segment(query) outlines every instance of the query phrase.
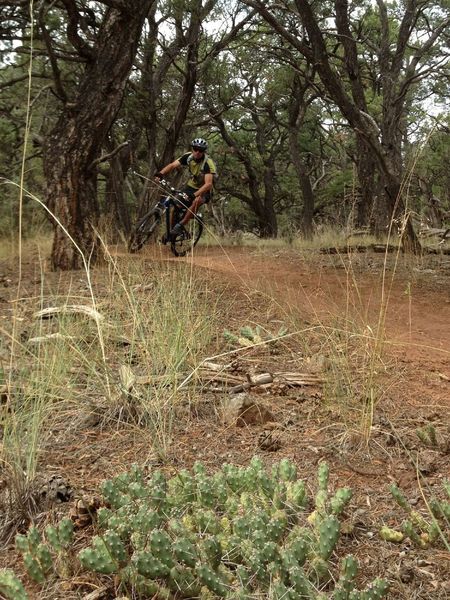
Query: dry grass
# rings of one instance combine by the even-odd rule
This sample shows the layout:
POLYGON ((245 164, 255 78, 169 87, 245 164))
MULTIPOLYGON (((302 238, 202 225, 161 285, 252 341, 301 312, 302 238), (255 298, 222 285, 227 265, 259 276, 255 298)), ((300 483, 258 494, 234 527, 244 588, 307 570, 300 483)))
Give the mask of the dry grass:
MULTIPOLYGON (((61 436, 82 424, 87 415, 99 415, 104 427, 118 427, 131 423, 152 433, 153 452, 162 455, 170 448, 172 427, 175 411, 181 400, 186 401, 186 394, 177 392, 177 384, 201 359, 215 334, 214 323, 220 295, 212 296, 208 284, 200 281, 186 268, 173 269, 162 265, 156 269, 147 269, 144 263, 119 263, 110 257, 109 269, 95 274, 96 284, 90 279, 82 282, 65 278, 54 285, 47 285, 44 273, 39 297, 23 298, 13 304, 14 329, 4 331, 6 339, 2 352, 15 352, 3 366, 6 404, 3 411, 3 437, 0 449, 0 462, 7 472, 8 492, 2 500, 10 505, 21 505, 34 481, 42 452, 55 442, 54 432, 61 436), (45 319, 36 318, 36 311, 44 307, 58 307, 64 310, 45 319), (96 298, 95 311, 82 313, 72 308, 79 306, 92 307, 92 297, 96 298), (135 388, 135 377, 148 380, 149 384, 135 388), (54 288, 50 293, 44 293, 44 288, 54 288)), ((195 390, 191 391, 191 401, 195 403, 195 390)))

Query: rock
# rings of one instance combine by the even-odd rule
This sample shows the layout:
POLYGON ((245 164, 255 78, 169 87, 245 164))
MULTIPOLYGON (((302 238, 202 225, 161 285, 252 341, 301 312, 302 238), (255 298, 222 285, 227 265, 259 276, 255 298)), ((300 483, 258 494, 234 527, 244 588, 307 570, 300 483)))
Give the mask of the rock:
POLYGON ((224 402, 223 409, 223 413, 224 421, 229 424, 234 424, 239 427, 259 425, 263 425, 267 423, 275 420, 272 413, 260 403, 256 403, 250 395, 246 393, 241 393, 235 395, 224 402))

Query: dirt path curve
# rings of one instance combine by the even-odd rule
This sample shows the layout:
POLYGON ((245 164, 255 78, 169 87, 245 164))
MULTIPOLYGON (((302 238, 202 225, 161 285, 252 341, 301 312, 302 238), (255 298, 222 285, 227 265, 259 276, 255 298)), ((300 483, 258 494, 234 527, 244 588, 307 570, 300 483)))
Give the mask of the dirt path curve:
MULTIPOLYGON (((289 310, 295 310, 306 320, 336 322, 336 318, 346 317, 360 325, 369 325, 375 332, 379 319, 381 306, 386 306, 385 335, 407 359, 441 374, 443 381, 450 378, 450 261, 439 262, 435 257, 428 264, 414 263, 406 264, 402 257, 396 267, 393 263, 395 257, 389 257, 389 262, 383 278, 383 255, 354 255, 351 260, 315 254, 307 259, 293 252, 284 252, 276 256, 245 248, 199 248, 193 257, 173 260, 191 264, 196 268, 206 269, 235 282, 245 289, 259 291, 274 299, 289 310)), ((449 401, 450 405, 450 385, 447 380, 449 401)))

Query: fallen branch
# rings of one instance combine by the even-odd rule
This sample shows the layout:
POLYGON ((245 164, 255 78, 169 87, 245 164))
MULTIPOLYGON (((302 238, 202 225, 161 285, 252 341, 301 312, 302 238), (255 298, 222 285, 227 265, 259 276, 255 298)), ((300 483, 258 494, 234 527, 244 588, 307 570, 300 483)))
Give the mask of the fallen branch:
POLYGON ((228 363, 230 364, 223 365, 219 363, 209 362, 205 362, 201 365, 200 370, 207 369, 208 369, 215 372, 221 372, 226 370, 232 367, 234 363, 228 363))
POLYGON ((444 240, 448 238, 450 238, 450 228, 425 228, 419 231, 419 235, 422 237, 429 237, 436 236, 444 240))
POLYGON ((69 336, 61 334, 62 333, 57 332, 57 333, 48 334, 44 336, 40 336, 31 338, 27 341, 30 343, 39 343, 47 341, 56 339, 65 340, 73 340, 74 338, 73 336, 69 336))
POLYGON ((103 587, 97 589, 83 597, 83 600, 100 600, 100 599, 105 597, 106 593, 108 592, 108 588, 107 586, 103 586, 103 587))
POLYGON ((272 383, 275 379, 271 373, 262 373, 264 374, 257 375, 253 377, 247 374, 247 381, 239 384, 231 388, 229 391, 230 394, 238 393, 246 390, 256 386, 268 384, 272 383))
POLYGON ((280 372, 273 375, 277 378, 276 379, 283 383, 293 386, 306 386, 311 385, 320 384, 324 382, 323 378, 317 375, 308 373, 294 372, 280 372))
POLYGON ((242 382, 242 377, 224 373, 218 373, 214 371, 203 371, 203 370, 198 373, 199 378, 203 380, 214 381, 225 383, 231 383, 238 384, 242 382))
POLYGON ((38 318, 47 319, 59 314, 68 314, 75 313, 84 314, 89 317, 97 321, 104 321, 104 316, 102 315, 96 310, 89 306, 83 305, 65 305, 60 307, 49 307, 41 310, 34 314, 32 318, 38 318))
MULTIPOLYGON (((322 384, 325 379, 315 374, 296 372, 279 372, 274 374, 267 372, 252 376, 248 373, 245 380, 239 376, 225 373, 221 373, 210 369, 206 370, 202 368, 201 370, 197 371, 197 377, 206 384, 223 384, 219 387, 214 387, 210 390, 215 392, 224 391, 234 394, 245 391, 253 387, 275 383, 280 383, 290 386, 310 386, 322 384)), ((173 378, 166 375, 153 375, 135 376, 129 369, 122 366, 119 371, 122 386, 126 389, 130 387, 130 381, 132 381, 131 386, 136 385, 159 385, 163 384, 170 385, 173 383, 173 378)), ((190 379, 185 379, 177 389, 183 388, 189 383, 190 379)))

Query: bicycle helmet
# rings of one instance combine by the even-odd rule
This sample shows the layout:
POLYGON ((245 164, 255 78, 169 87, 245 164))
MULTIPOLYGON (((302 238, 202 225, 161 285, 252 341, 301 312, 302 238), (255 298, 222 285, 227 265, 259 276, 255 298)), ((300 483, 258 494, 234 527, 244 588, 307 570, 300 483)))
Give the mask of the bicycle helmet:
POLYGON ((202 138, 195 138, 191 143, 191 147, 195 147, 200 149, 204 151, 206 151, 208 147, 208 144, 206 140, 202 138))

